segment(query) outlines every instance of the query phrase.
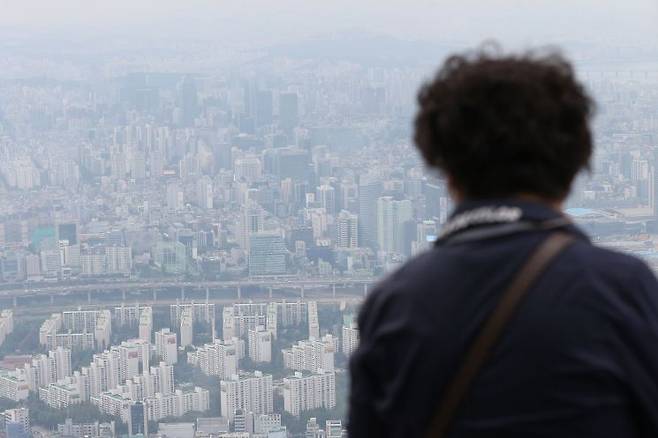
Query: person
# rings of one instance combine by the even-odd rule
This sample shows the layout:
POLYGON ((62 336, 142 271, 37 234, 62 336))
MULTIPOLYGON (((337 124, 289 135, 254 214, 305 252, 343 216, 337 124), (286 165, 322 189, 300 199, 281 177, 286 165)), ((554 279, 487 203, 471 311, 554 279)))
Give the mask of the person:
POLYGON ((441 172, 456 206, 433 247, 404 265, 374 288, 359 313, 360 344, 350 359, 351 385, 348 428, 350 437, 426 437, 449 384, 463 365, 465 355, 515 275, 543 241, 556 232, 566 233, 573 239, 532 283, 459 404, 446 437, 635 437, 658 436, 658 286, 652 271, 637 258, 597 246, 561 211, 575 177, 589 166, 593 143, 590 124, 595 104, 577 79, 569 62, 558 52, 505 54, 484 49, 448 58, 433 79, 419 90, 414 142, 428 166, 441 172))

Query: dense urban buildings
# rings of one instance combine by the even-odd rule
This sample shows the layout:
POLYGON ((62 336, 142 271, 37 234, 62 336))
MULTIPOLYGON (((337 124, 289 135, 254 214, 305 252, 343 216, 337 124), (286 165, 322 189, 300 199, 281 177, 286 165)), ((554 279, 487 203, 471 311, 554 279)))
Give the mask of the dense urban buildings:
MULTIPOLYGON (((446 55, 462 48, 462 42, 418 42, 361 33, 335 34, 281 44, 264 30, 262 38, 234 43, 232 37, 250 14, 247 10, 226 22, 209 15, 213 28, 228 29, 223 38, 196 39, 193 24, 160 39, 156 24, 145 25, 149 38, 115 38, 96 31, 93 38, 76 37, 84 26, 71 27, 66 41, 0 25, 0 365, 0 398, 9 407, 0 418, 0 432, 10 436, 106 437, 194 433, 199 437, 266 438, 329 438, 345 436, 348 360, 359 344, 358 307, 380 279, 423 251, 430 251, 453 207, 445 178, 426 169, 413 145, 413 119, 417 89, 446 55)), ((594 124, 597 146, 590 174, 579 178, 565 210, 597 243, 636 254, 658 269, 658 72, 655 48, 583 42, 572 50, 579 76, 600 105, 594 124)), ((156 16, 160 5, 146 15, 156 16)))

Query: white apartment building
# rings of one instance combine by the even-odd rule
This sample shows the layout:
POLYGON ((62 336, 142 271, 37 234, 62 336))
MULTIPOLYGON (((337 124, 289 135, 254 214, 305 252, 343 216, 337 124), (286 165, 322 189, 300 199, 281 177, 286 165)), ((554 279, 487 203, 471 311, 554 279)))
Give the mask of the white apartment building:
POLYGON ((114 321, 120 326, 133 326, 137 325, 140 321, 141 315, 147 310, 152 312, 152 308, 149 306, 141 306, 137 304, 133 306, 127 306, 122 303, 121 306, 114 308, 114 321))
POLYGON ((356 349, 359 343, 359 331, 356 323, 352 322, 351 324, 342 327, 342 350, 343 354, 349 357, 356 349))
POLYGON ((318 373, 306 374, 299 372, 295 372, 294 376, 283 379, 284 409, 292 415, 297 416, 302 412, 314 409, 331 409, 336 406, 335 373, 318 369, 318 373))
POLYGON ((96 319, 94 330, 94 336, 97 350, 104 349, 109 347, 111 342, 111 314, 109 310, 100 311, 96 319))
POLYGON ((5 309, 0 312, 0 346, 5 342, 6 336, 13 332, 14 325, 13 316, 13 310, 5 309))
POLYGON ((210 324, 215 317, 215 303, 181 303, 177 302, 176 304, 170 304, 170 319, 172 326, 176 327, 180 325, 182 314, 186 311, 191 311, 194 322, 202 322, 210 324))
POLYGON ((317 306, 317 302, 313 301, 308 301, 308 321, 309 339, 320 339, 320 330, 319 323, 317 306))
POLYGON ((40 386, 44 386, 57 381, 66 377, 71 376, 71 350, 59 347, 55 350, 49 351, 47 355, 43 354, 35 355, 30 362, 23 367, 24 374, 30 390, 36 392, 40 386))
POLYGON ((188 361, 191 365, 198 366, 204 374, 219 376, 220 379, 228 379, 233 375, 238 373, 238 364, 239 356, 237 343, 239 342, 236 338, 234 342, 225 342, 217 338, 213 343, 207 344, 193 352, 188 353, 188 361))
POLYGON ((191 308, 187 308, 181 313, 180 324, 180 346, 183 348, 193 344, 193 330, 194 320, 192 310, 191 308))
POLYGON ((256 371, 252 374, 233 375, 230 379, 220 380, 220 406, 222 416, 229 418, 232 422, 236 409, 241 409, 246 412, 252 412, 256 414, 264 413, 268 414, 273 412, 273 396, 272 375, 264 375, 262 372, 256 371))
POLYGON ((23 400, 27 398, 29 393, 29 385, 25 378, 25 374, 18 370, 16 371, 0 371, 0 397, 15 401, 23 400))
POLYGON ((177 356, 178 352, 177 343, 177 338, 175 333, 171 332, 168 328, 165 328, 155 333, 155 343, 156 353, 160 359, 168 364, 172 365, 177 363, 177 356))
POLYGON ((149 342, 151 342, 152 333, 153 329, 153 321, 152 308, 147 306, 140 314, 139 321, 139 326, 138 330, 140 339, 149 342))
POLYGON ((157 421, 163 418, 172 416, 179 417, 191 411, 198 411, 203 412, 209 410, 209 391, 203 388, 196 387, 192 390, 185 391, 178 389, 173 394, 165 395, 158 392, 154 397, 150 397, 144 400, 146 414, 148 421, 157 421))
POLYGON ((247 336, 249 329, 255 329, 258 325, 267 326, 268 303, 236 303, 231 306, 224 307, 222 315, 223 317, 223 339, 228 340, 234 337, 238 337, 243 338, 247 336))
POLYGON ((334 357, 336 349, 337 340, 329 333, 320 339, 312 339, 300 341, 289 349, 282 350, 284 367, 290 369, 300 371, 309 371, 314 372, 320 369, 327 371, 334 371, 334 357))
POLYGON ((285 327, 292 326, 298 326, 307 321, 307 306, 305 302, 298 301, 294 302, 288 302, 284 301, 276 304, 277 308, 277 319, 281 326, 285 327))
POLYGON ((272 361, 272 334, 262 326, 258 326, 254 329, 249 329, 248 334, 248 354, 250 359, 254 362, 266 362, 268 363, 272 361))
POLYGON ((4 419, 4 423, 16 423, 22 426, 23 431, 27 436, 31 436, 31 432, 29 412, 29 408, 17 408, 13 409, 8 409, 1 413, 4 419))

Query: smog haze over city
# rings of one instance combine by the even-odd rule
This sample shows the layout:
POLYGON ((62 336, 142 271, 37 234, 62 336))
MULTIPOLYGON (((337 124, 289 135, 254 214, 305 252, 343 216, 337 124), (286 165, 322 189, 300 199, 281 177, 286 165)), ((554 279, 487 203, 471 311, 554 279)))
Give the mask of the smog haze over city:
POLYGON ((443 176, 425 166, 412 141, 417 91, 448 55, 496 43, 501 51, 559 50, 573 61, 577 75, 598 103, 593 125, 596 147, 591 171, 577 179, 565 212, 600 245, 635 254, 658 270, 658 3, 654 0, 543 0, 241 1, 12 1, 0 1, 0 412, 0 431, 28 436, 103 436, 140 435, 328 438, 346 436, 349 357, 359 343, 356 317, 361 303, 380 279, 432 245, 453 207, 443 176))

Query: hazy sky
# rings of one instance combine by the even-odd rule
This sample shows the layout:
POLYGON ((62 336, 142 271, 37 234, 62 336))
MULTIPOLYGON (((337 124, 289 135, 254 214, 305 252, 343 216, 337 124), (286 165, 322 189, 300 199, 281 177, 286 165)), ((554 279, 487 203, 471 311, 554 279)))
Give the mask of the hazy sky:
POLYGON ((263 43, 338 32, 349 29, 383 33, 403 38, 474 44, 486 38, 495 38, 508 46, 557 43, 579 41, 619 45, 638 44, 657 47, 658 0, 332 0, 241 0, 237 1, 159 0, 0 0, 0 29, 17 28, 29 32, 55 32, 71 37, 90 35, 109 36, 115 35, 156 37, 160 36, 221 39, 229 42, 244 41, 263 43))

